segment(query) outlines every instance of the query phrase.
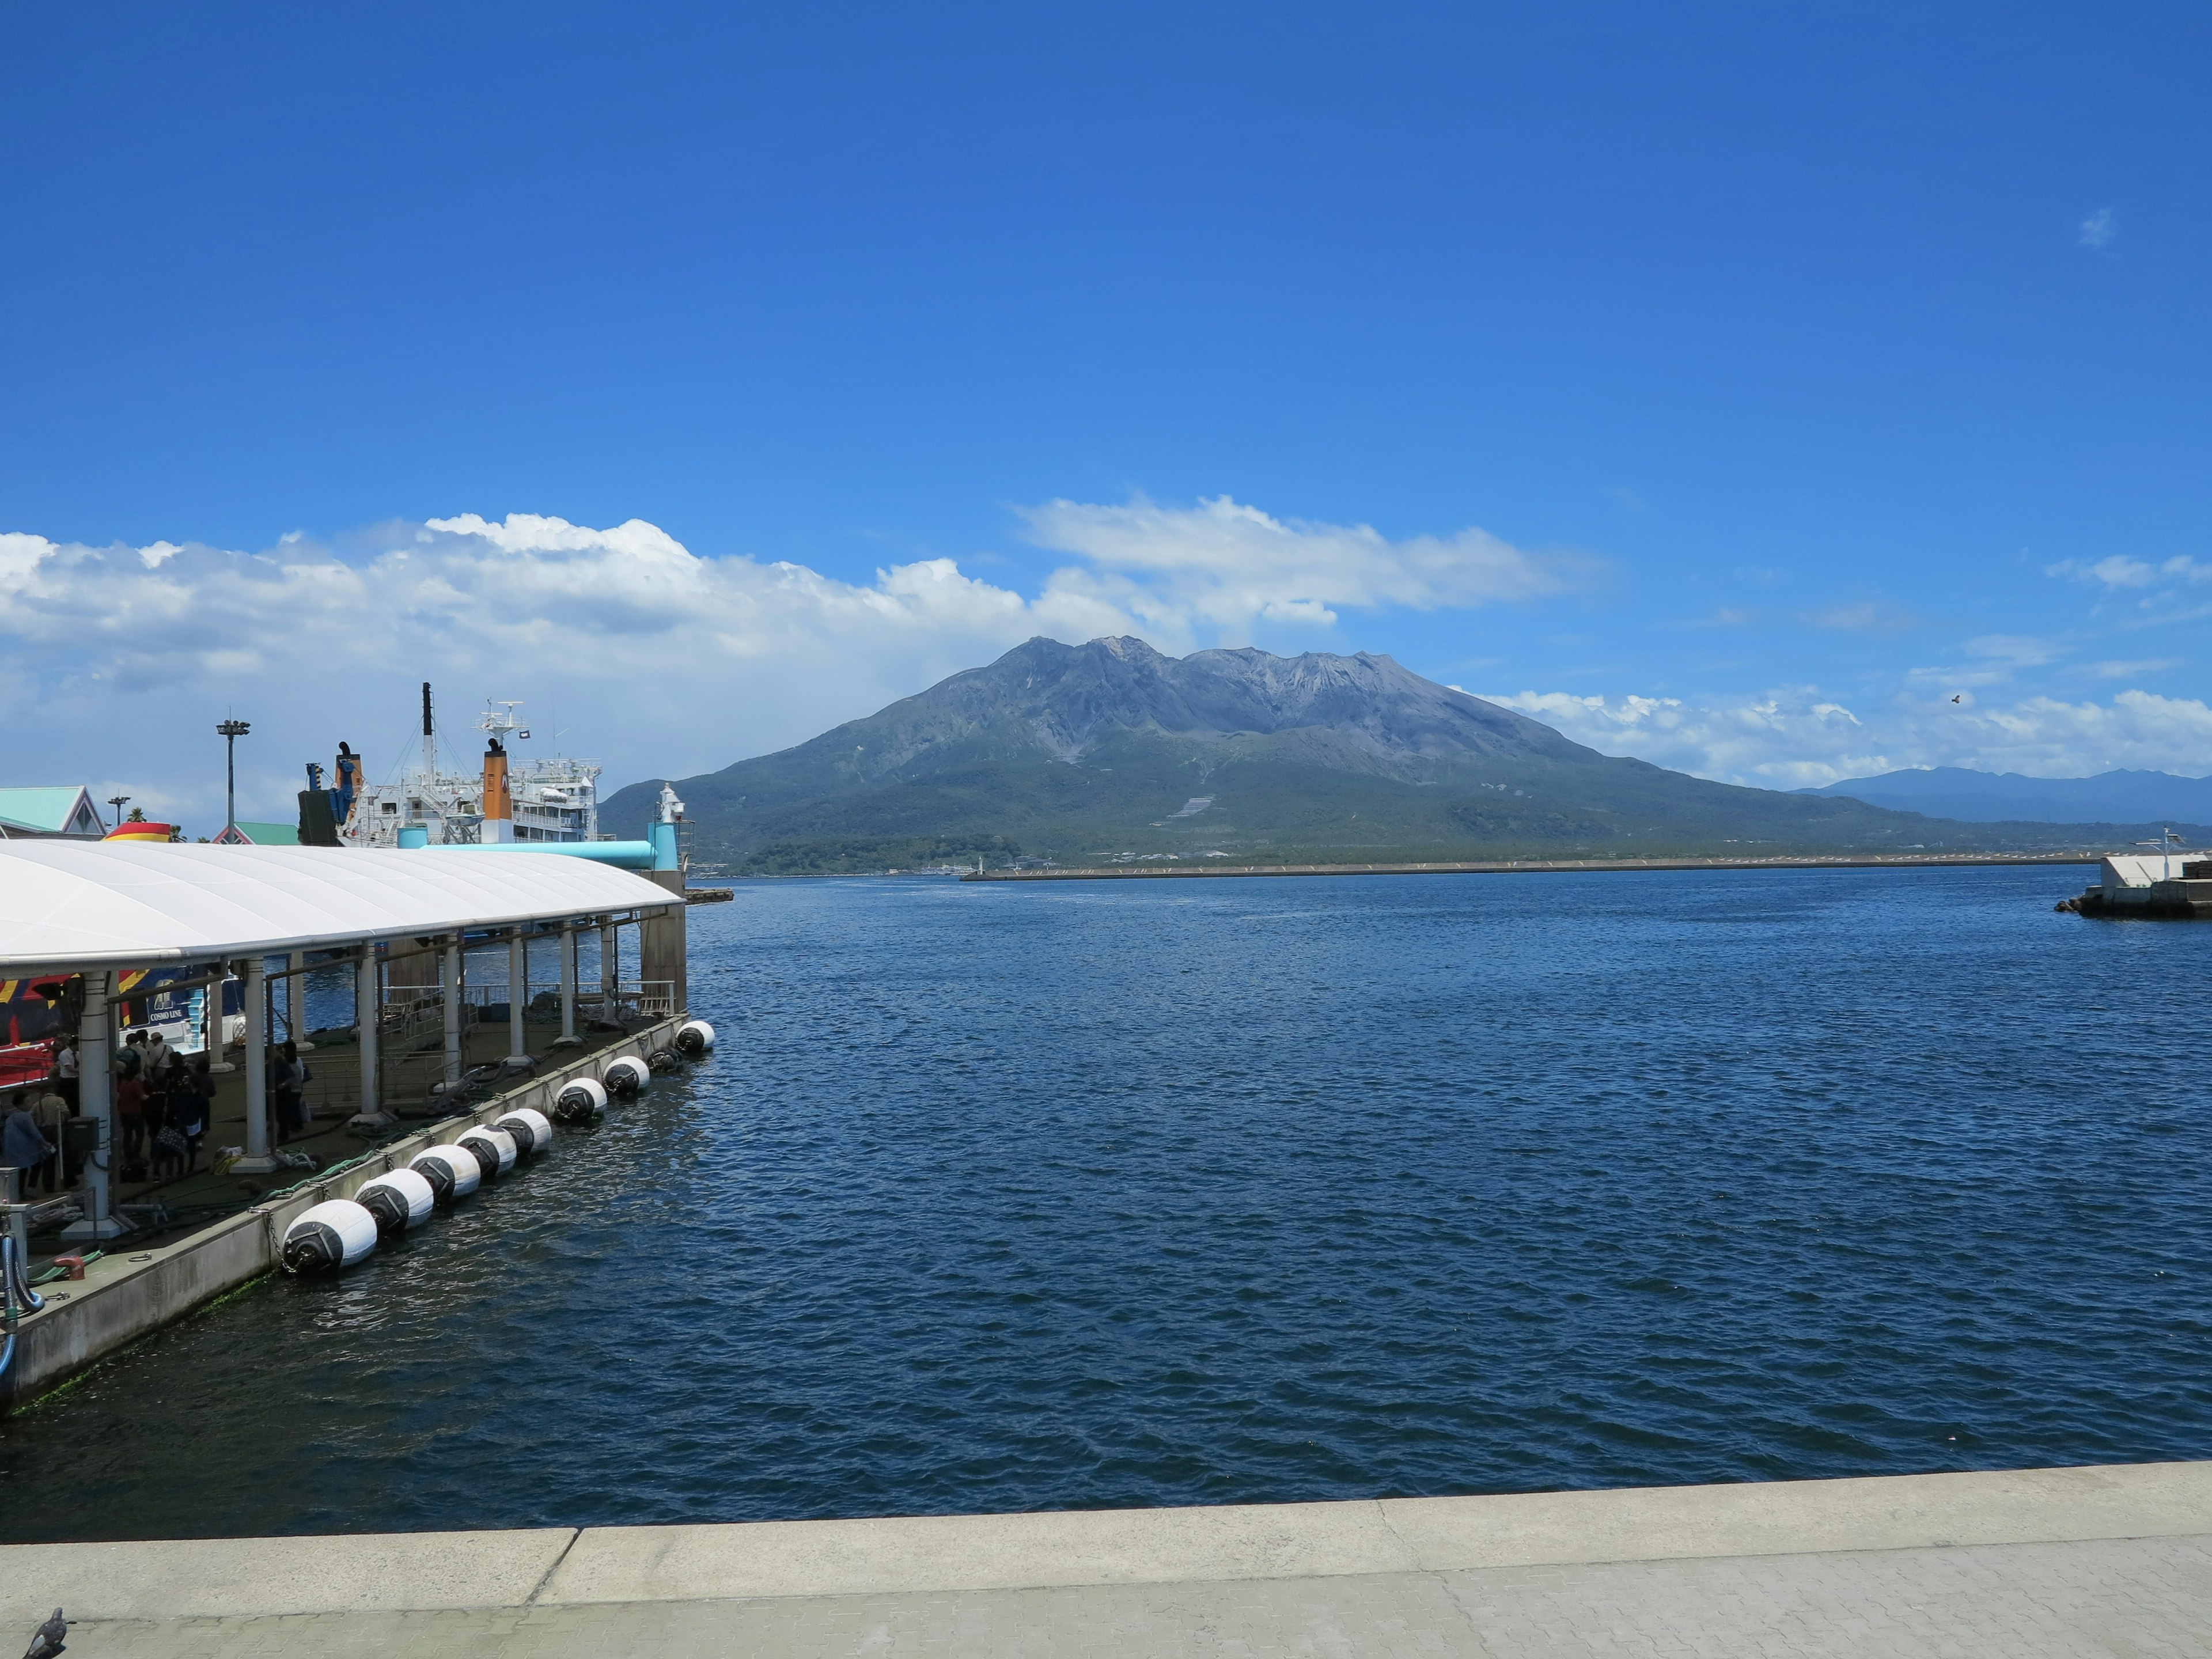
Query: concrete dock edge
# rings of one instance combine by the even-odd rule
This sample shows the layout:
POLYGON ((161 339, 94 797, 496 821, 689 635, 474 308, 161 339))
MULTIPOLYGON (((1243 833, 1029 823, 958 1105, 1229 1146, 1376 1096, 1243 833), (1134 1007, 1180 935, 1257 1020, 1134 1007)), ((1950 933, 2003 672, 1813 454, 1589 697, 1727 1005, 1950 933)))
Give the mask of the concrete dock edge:
POLYGON ((1344 1577, 1465 1570, 2212 1536, 2212 1462, 2184 1462, 1613 1491, 1156 1510, 218 1540, 25 1545, 0 1547, 0 1626, 40 1618, 58 1604, 87 1621, 745 1600, 1344 1577))

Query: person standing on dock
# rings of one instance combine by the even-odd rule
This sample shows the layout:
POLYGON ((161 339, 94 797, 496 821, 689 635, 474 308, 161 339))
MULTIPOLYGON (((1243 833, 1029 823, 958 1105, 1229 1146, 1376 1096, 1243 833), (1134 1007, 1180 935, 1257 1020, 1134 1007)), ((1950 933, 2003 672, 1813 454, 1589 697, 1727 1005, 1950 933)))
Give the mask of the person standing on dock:
POLYGON ((173 1090, 167 1095, 164 1115, 166 1132, 172 1139, 167 1150, 173 1159, 182 1166, 179 1173, 189 1175, 196 1170, 200 1146, 206 1131, 208 1118, 204 1100, 197 1089, 187 1086, 173 1090))
POLYGON ((304 1067, 298 1058, 295 1043, 289 1039, 279 1047, 270 1048, 266 1082, 277 1126, 277 1144, 281 1146, 307 1127, 303 1106, 304 1067))
POLYGON ((32 1107, 29 1091, 19 1091, 14 1097, 3 1123, 0 1123, 0 1163, 22 1171, 21 1192, 27 1199, 33 1175, 45 1165, 47 1155, 47 1145, 32 1107))
POLYGON ((79 1097, 79 1059, 76 1039, 74 1035, 67 1035, 63 1038, 56 1054, 53 1070, 54 1091, 62 1098, 67 1108, 66 1116, 76 1113, 79 1097))
POLYGON ((142 1078, 118 1065, 118 1075, 113 1086, 113 1103, 125 1170, 142 1163, 148 1097, 147 1087, 142 1078))
POLYGON ((41 1133, 50 1148, 40 1174, 43 1190, 52 1194, 58 1185, 66 1187, 70 1182, 63 1177, 64 1127, 73 1115, 72 1104, 59 1093, 50 1091, 42 1095, 33 1108, 41 1133))

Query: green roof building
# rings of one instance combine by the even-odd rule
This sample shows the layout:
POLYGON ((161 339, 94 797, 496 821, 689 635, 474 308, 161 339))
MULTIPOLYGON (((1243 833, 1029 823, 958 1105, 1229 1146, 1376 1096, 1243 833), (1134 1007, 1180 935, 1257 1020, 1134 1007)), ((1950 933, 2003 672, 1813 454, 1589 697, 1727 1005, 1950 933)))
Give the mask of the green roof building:
POLYGON ((296 824, 240 821, 234 825, 228 826, 213 838, 215 844, 271 846, 297 846, 301 844, 296 824))
POLYGON ((84 787, 19 787, 0 788, 0 835, 8 837, 60 837, 100 839, 107 826, 84 787))

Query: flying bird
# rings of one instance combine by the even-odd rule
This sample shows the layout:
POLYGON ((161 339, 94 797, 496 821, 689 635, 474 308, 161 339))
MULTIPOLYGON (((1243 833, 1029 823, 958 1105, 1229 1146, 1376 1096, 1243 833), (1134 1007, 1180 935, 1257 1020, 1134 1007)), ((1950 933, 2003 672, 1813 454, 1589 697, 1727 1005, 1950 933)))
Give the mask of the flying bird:
POLYGON ((1950 701, 1955 704, 1962 702, 1962 694, 1959 695, 1954 695, 1950 701))

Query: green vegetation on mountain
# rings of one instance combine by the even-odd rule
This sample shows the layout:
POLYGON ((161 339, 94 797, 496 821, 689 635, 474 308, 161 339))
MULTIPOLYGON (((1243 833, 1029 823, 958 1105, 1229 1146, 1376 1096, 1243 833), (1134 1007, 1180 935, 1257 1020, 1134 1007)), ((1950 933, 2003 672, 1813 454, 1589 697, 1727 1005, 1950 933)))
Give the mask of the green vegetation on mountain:
MULTIPOLYGON (((1042 638, 799 746, 676 783, 687 803, 692 855, 744 873, 814 873, 1038 858, 1073 866, 1163 855, 1254 863, 1867 850, 1930 847, 2023 849, 2084 845, 2094 828, 1950 823, 1834 798, 1726 786, 1589 750, 1528 717, 1416 677, 1386 657, 1211 651, 1172 659, 1132 638, 1071 647, 1042 638)), ((619 791, 602 810, 609 830, 636 834, 658 782, 619 791)))

